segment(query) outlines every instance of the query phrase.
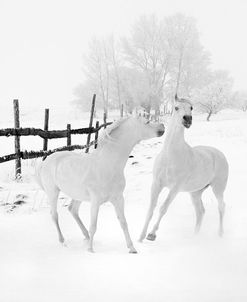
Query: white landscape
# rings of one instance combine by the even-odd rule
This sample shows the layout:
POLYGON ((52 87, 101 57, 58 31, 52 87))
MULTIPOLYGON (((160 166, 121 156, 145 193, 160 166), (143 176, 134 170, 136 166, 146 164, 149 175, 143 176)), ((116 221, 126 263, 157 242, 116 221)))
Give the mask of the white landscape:
MULTIPOLYGON (((247 0, 90 0, 41 0, 0 0, 0 302, 247 302, 247 71, 246 56, 247 0), (16 164, 5 155, 19 156, 16 134, 20 134, 20 151, 43 151, 44 139, 36 135, 24 136, 19 128, 44 128, 44 109, 49 108, 48 136, 51 130, 65 130, 69 123, 72 129, 88 127, 93 94, 96 96, 93 127, 98 120, 102 126, 104 117, 110 122, 127 115, 143 115, 142 119, 123 119, 137 122, 133 128, 110 128, 96 154, 86 160, 88 169, 80 169, 83 158, 67 153, 68 157, 79 160, 65 163, 56 175, 51 172, 60 157, 59 153, 43 163, 41 182, 53 201, 57 188, 65 190, 58 197, 59 223, 63 236, 55 224, 57 217, 53 206, 53 221, 49 202, 45 193, 36 182, 34 175, 41 158, 21 160, 21 179, 16 179, 16 164), (145 221, 149 207, 153 165, 165 142, 167 136, 168 147, 164 149, 162 159, 168 164, 155 166, 156 181, 153 192, 166 182, 172 194, 166 187, 160 194, 154 215, 148 228, 149 240, 140 241, 146 232, 145 221), (224 209, 222 192, 228 171, 224 156, 209 148, 197 148, 197 157, 183 141, 183 133, 188 144, 210 146, 223 152, 229 164, 229 176, 224 196, 226 206, 224 218, 224 236, 220 237, 219 221, 224 209), (181 189, 193 192, 194 206, 188 193, 178 193, 163 218, 154 242, 160 206, 181 189), (100 207, 96 235, 93 222, 97 218, 98 202, 118 196, 116 206, 120 225, 112 203, 106 202, 100 207), (195 225, 199 226, 203 211, 199 193, 209 184, 214 188, 218 201, 209 186, 202 195, 205 213, 199 234, 194 233, 195 225), (126 181, 124 193, 126 218, 133 245, 128 234, 122 208, 123 167, 126 181), (14 123, 13 100, 18 100, 20 108, 20 125, 14 123), (89 233, 82 226, 76 214, 78 200, 82 199, 91 196, 91 203, 82 201, 79 214, 89 233), (164 129, 160 124, 159 130, 145 118, 165 124, 165 135, 158 137, 164 129), (172 113, 178 113, 172 121, 175 126, 168 136, 168 124, 172 113), (197 172, 202 168, 203 172, 198 178, 187 170, 197 172), (59 243, 57 229, 62 243, 64 235, 66 245, 59 243), (139 141, 128 157, 129 148, 139 141), (82 180, 88 186, 80 191, 82 180), (89 241, 85 241, 78 222, 89 241), (118 169, 110 169, 114 160, 118 169), (140 138, 155 137, 140 142, 140 138), (115 179, 105 177, 105 171, 115 179), (65 176, 71 175, 70 184, 65 176), (75 178, 76 174, 90 177, 79 177, 75 178), (70 198, 75 199, 73 208, 70 198), (91 204, 94 211, 94 216, 90 210, 91 204), (115 143, 118 138, 122 145, 115 143)), ((48 150, 66 146, 67 138, 52 139, 48 138, 48 150)), ((71 145, 86 145, 87 135, 73 135, 71 145)), ((70 151, 82 154, 85 150, 70 151)), ((163 206, 161 214, 167 209, 163 206)))
MULTIPOLYGON (((223 238, 219 238, 217 233, 219 220, 217 202, 209 188, 202 196, 206 212, 200 233, 194 236, 195 214, 188 194, 180 193, 171 205, 161 224, 156 241, 152 242, 145 240, 141 243, 137 242, 143 225, 149 201, 153 162, 162 147, 164 136, 142 142, 135 147, 125 169, 127 183, 125 191, 125 210, 130 232, 138 254, 128 254, 123 235, 111 204, 107 203, 100 208, 98 227, 95 237, 95 253, 91 254, 87 250, 87 244, 67 208, 69 199, 61 194, 59 201, 60 224, 68 247, 61 246, 58 242, 56 231, 50 216, 50 209, 45 195, 32 178, 34 162, 28 160, 24 166, 24 182, 18 183, 11 180, 14 163, 1 164, 2 170, 0 182, 0 236, 1 240, 0 259, 0 281, 1 287, 0 300, 5 302, 40 301, 189 301, 233 301, 244 302, 247 298, 246 280, 247 272, 247 224, 246 179, 247 163, 246 159, 247 149, 247 117, 245 113, 235 110, 225 110, 212 117, 211 122, 206 122, 204 115, 194 115, 192 127, 185 131, 186 140, 192 145, 207 145, 216 147, 226 154, 230 169, 229 179, 225 194, 226 210, 224 223, 225 231, 223 238), (26 202, 13 207, 15 200, 22 200, 26 202)), ((80 215, 87 228, 89 223, 89 203, 83 203, 80 210, 80 215)), ((167 192, 165 189, 159 197, 159 205, 164 199, 167 192)), ((6 148, 13 148, 13 141, 9 139, 9 143, 5 142, 6 148)), ((59 117, 56 122, 59 128, 59 117)))

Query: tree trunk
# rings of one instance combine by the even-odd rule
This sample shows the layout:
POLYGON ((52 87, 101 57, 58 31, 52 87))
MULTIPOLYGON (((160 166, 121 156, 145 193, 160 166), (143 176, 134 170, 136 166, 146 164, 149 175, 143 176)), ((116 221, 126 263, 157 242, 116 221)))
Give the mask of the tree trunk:
POLYGON ((208 111, 207 121, 210 121, 210 118, 212 114, 212 111, 210 111, 209 113, 208 111))
POLYGON ((149 105, 145 106, 146 115, 148 116, 146 116, 149 120, 150 116, 151 108, 151 104, 147 104, 149 105))

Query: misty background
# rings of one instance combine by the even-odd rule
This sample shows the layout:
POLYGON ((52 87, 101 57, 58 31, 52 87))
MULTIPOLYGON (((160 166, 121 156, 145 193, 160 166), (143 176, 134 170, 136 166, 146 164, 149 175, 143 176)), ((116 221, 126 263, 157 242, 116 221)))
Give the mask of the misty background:
MULTIPOLYGON (((195 93, 203 99, 207 93, 205 86, 211 82, 205 79, 207 70, 211 72, 210 76, 218 78, 226 84, 228 97, 234 92, 238 91, 242 94, 245 89, 245 80, 247 76, 245 61, 247 46, 245 42, 245 30, 247 26, 247 21, 245 15, 247 3, 240 0, 230 1, 161 1, 157 0, 151 1, 68 1, 8 1, 0 0, 0 26, 1 36, 0 59, 0 102, 1 106, 11 106, 13 98, 19 98, 22 104, 28 106, 69 106, 81 98, 86 103, 87 90, 94 90, 98 95, 99 103, 104 98, 100 92, 98 80, 92 72, 92 68, 90 60, 96 51, 96 43, 99 51, 103 44, 110 48, 109 39, 114 46, 118 61, 117 66, 121 87, 121 102, 126 103, 136 97, 135 102, 138 97, 145 98, 160 98, 159 102, 163 102, 165 96, 174 88, 178 70, 178 63, 182 47, 185 54, 182 64, 181 77, 180 82, 191 81, 193 85, 201 89, 195 93), (159 60, 165 61, 170 66, 162 69, 157 65, 155 72, 167 71, 165 87, 162 87, 162 95, 157 96, 157 82, 148 87, 145 81, 149 81, 152 71, 149 65, 146 71, 135 62, 134 54, 140 57, 140 44, 146 39, 151 39, 147 43, 149 48, 156 47, 161 53, 156 54, 159 60), (175 29, 175 35, 171 36, 167 46, 167 37, 163 33, 160 41, 152 41, 153 33, 157 28, 164 25, 170 19, 170 35, 175 29), (139 91, 130 91, 128 82, 132 79, 133 83, 138 82, 139 91), (185 79, 190 63, 195 70, 190 70, 190 79, 185 79), (194 45, 183 45, 183 38, 193 41, 194 45), (90 88, 89 73, 94 79, 94 88, 90 88), (187 37, 179 31, 179 23, 187 32, 187 37), (193 78, 196 73, 203 83, 198 84, 198 79, 193 78), (193 62, 193 58, 200 62, 193 62), (142 85, 147 91, 142 90, 142 85), (220 71, 220 75, 214 73, 220 71), (169 82, 172 78, 173 83, 169 82)), ((109 101, 113 107, 117 107, 117 92, 109 91, 109 101)), ((193 92, 182 84, 180 94, 184 96, 192 96, 193 92)), ((111 90, 113 89, 114 76, 110 74, 111 90)), ((114 73, 114 68, 110 66, 110 73, 114 73)))

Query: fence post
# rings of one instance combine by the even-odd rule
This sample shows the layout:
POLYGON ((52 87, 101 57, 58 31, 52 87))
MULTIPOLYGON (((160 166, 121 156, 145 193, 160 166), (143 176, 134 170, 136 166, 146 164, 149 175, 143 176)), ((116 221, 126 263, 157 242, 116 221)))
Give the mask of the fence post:
POLYGON ((67 146, 71 146, 71 131, 70 133, 71 129, 71 124, 67 124, 67 146))
MULTIPOLYGON (((49 127, 49 109, 45 109, 45 113, 44 126, 44 130, 47 131, 49 127)), ((43 145, 43 151, 47 151, 48 147, 48 138, 44 138, 43 145)))
MULTIPOLYGON (((97 139, 98 141, 98 135, 99 131, 98 129, 95 133, 95 140, 96 142, 94 148, 97 149, 98 144, 97 139)), ((95 128, 96 127, 97 130, 99 126, 99 121, 97 121, 96 124, 95 128)))
POLYGON ((120 114, 121 118, 123 117, 124 107, 123 103, 122 105, 121 103, 121 110, 120 114))
MULTIPOLYGON (((92 127, 93 123, 94 112, 95 108, 96 94, 93 95, 91 110, 90 116, 89 127, 90 128, 92 127)), ((90 142, 91 136, 91 132, 90 130, 87 138, 87 146, 90 142)), ((89 146, 87 147, 85 152, 88 153, 89 151, 89 146)))
MULTIPOLYGON (((20 180, 21 178, 21 166, 20 149, 20 137, 17 135, 15 135, 15 153, 17 154, 17 158, 15 161, 15 178, 16 180, 20 180)), ((19 103, 18 99, 14 99, 13 101, 14 113, 14 127, 16 128, 20 128, 19 110, 19 103)))
POLYGON ((107 118, 106 112, 103 113, 103 118, 104 128, 106 128, 107 118))

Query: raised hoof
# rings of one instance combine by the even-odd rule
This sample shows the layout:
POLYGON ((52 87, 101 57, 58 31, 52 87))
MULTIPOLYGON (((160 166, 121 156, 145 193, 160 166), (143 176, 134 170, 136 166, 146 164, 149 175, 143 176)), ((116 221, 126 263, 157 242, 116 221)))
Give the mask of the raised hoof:
POLYGON ((156 235, 151 233, 147 235, 149 236, 146 237, 146 239, 151 241, 155 241, 156 237, 156 235))

